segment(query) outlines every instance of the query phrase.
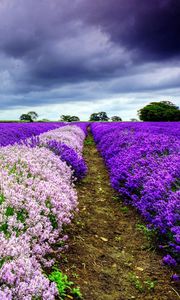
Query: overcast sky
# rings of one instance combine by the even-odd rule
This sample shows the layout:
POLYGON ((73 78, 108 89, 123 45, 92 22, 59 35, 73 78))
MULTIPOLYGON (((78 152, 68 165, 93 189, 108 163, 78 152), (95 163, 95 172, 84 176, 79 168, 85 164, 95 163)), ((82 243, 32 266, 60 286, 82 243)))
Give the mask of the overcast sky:
POLYGON ((137 116, 137 110, 152 101, 169 100, 180 106, 180 0, 174 0, 25 0, 0 0, 0 119, 16 119, 22 114, 34 109, 41 117, 56 120, 63 114, 71 114, 79 116, 83 120, 87 120, 91 112, 106 111, 109 116, 118 115, 127 120, 137 116))

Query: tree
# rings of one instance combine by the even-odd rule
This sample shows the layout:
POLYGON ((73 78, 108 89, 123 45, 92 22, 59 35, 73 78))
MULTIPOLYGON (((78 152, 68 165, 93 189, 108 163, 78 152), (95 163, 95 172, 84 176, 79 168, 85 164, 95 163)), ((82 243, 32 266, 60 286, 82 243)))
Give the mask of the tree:
POLYGON ((123 120, 118 116, 112 116, 111 119, 112 122, 119 122, 123 120))
POLYGON ((27 113, 30 117, 31 115, 31 119, 34 121, 38 118, 38 114, 36 112, 32 111, 31 111, 27 113))
POLYGON ((109 120, 109 118, 106 113, 107 112, 97 112, 99 113, 95 113, 91 114, 90 119, 90 121, 104 121, 105 122, 109 120))
POLYGON ((70 115, 69 115, 61 115, 60 117, 60 121, 63 122, 71 122, 69 121, 71 117, 70 115))
POLYGON ((34 121, 38 118, 38 114, 36 112, 32 111, 28 112, 27 114, 23 114, 20 116, 20 120, 23 121, 33 122, 34 121))
POLYGON ((33 122, 33 121, 30 115, 28 114, 22 114, 20 117, 21 122, 22 121, 29 122, 33 122))
POLYGON ((75 116, 72 116, 71 118, 71 122, 76 122, 80 121, 79 117, 75 116))
POLYGON ((44 118, 42 119, 37 121, 40 122, 50 122, 50 120, 48 119, 44 118))
POLYGON ((60 117, 60 121, 63 122, 76 122, 80 121, 79 117, 75 116, 65 115, 61 115, 60 117))
POLYGON ((131 118, 130 121, 133 122, 139 122, 138 119, 134 118, 131 118))
POLYGON ((138 113, 140 120, 145 121, 180 121, 180 112, 179 107, 173 104, 172 102, 168 101, 161 101, 159 102, 152 102, 143 108, 138 111, 138 113))

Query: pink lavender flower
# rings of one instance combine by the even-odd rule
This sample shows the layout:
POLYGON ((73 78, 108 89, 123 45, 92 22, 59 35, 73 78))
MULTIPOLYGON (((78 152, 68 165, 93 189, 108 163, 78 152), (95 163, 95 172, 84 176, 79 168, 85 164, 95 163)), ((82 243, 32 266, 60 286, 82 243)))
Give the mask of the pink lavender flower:
POLYGON ((51 253, 53 244, 60 240, 66 240, 67 236, 63 235, 62 228, 64 223, 69 224, 77 207, 77 193, 73 181, 73 169, 64 161, 45 146, 44 141, 48 140, 55 136, 60 140, 67 141, 70 145, 76 140, 75 147, 79 153, 82 151, 83 143, 85 136, 84 132, 75 125, 72 129, 67 127, 62 133, 60 128, 55 130, 55 133, 49 132, 46 138, 39 136, 39 140, 43 141, 33 146, 28 147, 28 142, 23 145, 6 146, 0 149, 0 157, 1 161, 0 170, 0 250, 1 263, 0 272, 0 299, 32 299, 32 297, 40 297, 46 300, 54 299, 57 294, 57 289, 55 284, 50 282, 44 275, 42 271, 42 265, 49 267, 53 265, 54 261, 45 258, 46 254, 51 253))

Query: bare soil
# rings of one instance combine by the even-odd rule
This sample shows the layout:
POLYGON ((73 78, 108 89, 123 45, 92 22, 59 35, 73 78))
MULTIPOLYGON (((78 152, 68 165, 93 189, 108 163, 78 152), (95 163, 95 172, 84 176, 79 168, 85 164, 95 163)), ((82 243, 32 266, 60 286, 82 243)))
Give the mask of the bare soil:
POLYGON ((108 173, 101 157, 96 148, 91 135, 89 135, 85 143, 84 152, 84 157, 87 163, 89 171, 87 177, 80 183, 77 186, 79 202, 79 211, 76 215, 71 225, 67 228, 67 232, 70 238, 68 242, 69 248, 66 253, 66 258, 60 266, 64 273, 68 274, 69 278, 79 286, 83 295, 83 300, 128 300, 132 299, 161 300, 175 300, 179 299, 179 292, 177 284, 171 281, 172 270, 164 266, 161 261, 162 255, 151 249, 149 242, 143 232, 137 230, 137 224, 142 222, 141 218, 135 210, 131 207, 125 208, 123 202, 117 198, 117 195, 110 185, 108 173), (154 288, 153 287, 155 281, 158 281, 154 288))

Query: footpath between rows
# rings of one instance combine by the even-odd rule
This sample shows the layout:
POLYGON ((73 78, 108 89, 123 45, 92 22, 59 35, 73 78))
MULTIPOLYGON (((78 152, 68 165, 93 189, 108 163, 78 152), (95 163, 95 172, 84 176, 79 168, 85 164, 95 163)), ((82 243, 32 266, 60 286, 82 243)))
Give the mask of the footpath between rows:
POLYGON ((101 157, 97 150, 91 134, 89 134, 85 142, 84 153, 84 157, 88 166, 88 173, 85 179, 77 186, 79 202, 79 211, 76 215, 71 225, 66 229, 69 236, 69 248, 66 254, 66 258, 60 266, 61 270, 80 287, 84 300, 129 300, 133 299, 146 300, 179 300, 177 286, 169 280, 173 272, 161 264, 162 257, 151 247, 151 243, 140 229, 142 221, 135 210, 124 205, 110 185, 108 173, 101 157))

